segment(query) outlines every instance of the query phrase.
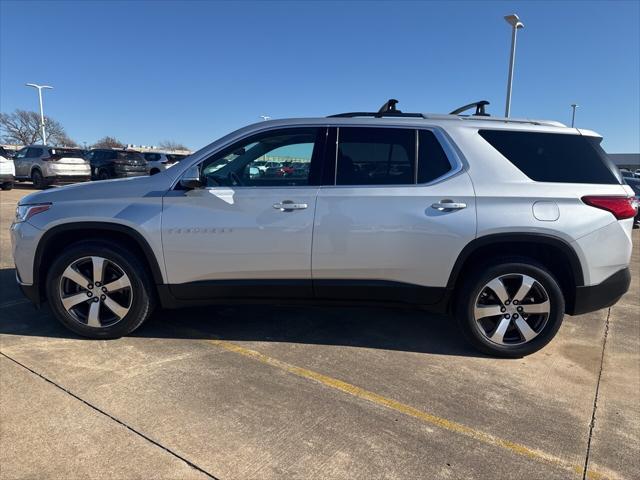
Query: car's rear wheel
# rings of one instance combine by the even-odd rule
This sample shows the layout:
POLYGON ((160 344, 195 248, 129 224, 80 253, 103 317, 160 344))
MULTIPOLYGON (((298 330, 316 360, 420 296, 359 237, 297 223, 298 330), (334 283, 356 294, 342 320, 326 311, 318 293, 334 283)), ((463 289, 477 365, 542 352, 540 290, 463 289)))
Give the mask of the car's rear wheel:
POLYGON ((99 179, 97 180, 107 180, 110 178, 109 174, 106 170, 102 169, 98 172, 97 178, 99 179))
POLYGON ((544 347, 556 334, 562 322, 564 313, 564 297, 556 279, 543 267, 532 261, 520 259, 486 265, 472 273, 462 286, 456 307, 457 320, 465 336, 471 344, 481 351, 492 355, 516 358, 530 354, 544 347))
POLYGON ((1 189, 7 191, 13 189, 14 184, 12 183, 14 182, 6 182, 1 185, 1 189))
POLYGON ((86 242, 73 245, 55 260, 50 269, 47 278, 47 296, 54 314, 66 327, 80 335, 92 338, 118 338, 135 330, 148 318, 154 306, 152 285, 145 266, 131 252, 114 244, 106 242, 86 242))
POLYGON ((34 188, 39 189, 43 189, 47 187, 48 185, 45 180, 41 172, 38 169, 34 169, 31 175, 31 178, 34 188))

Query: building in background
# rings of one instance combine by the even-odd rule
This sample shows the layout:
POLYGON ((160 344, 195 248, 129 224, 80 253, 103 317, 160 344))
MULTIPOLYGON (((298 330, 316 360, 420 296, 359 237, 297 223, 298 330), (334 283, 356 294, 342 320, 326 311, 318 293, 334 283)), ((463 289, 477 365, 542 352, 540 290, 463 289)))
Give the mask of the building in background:
POLYGON ((614 163, 618 168, 625 168, 631 171, 636 171, 634 170, 640 169, 640 153, 618 153, 616 154, 610 153, 609 156, 614 163))

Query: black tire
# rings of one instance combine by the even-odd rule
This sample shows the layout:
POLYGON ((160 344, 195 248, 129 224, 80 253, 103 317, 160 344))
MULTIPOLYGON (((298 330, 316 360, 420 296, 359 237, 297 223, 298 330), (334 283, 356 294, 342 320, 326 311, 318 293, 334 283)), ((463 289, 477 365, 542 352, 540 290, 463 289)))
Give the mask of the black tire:
MULTIPOLYGON (((546 268, 532 260, 521 258, 506 258, 496 260, 475 269, 463 283, 457 295, 454 312, 458 323, 467 341, 478 350, 489 355, 508 358, 519 358, 538 351, 551 341, 559 330, 564 316, 565 304, 563 293, 556 279, 546 268), (542 286, 549 300, 549 312, 543 325, 536 336, 525 343, 510 345, 506 345, 495 343, 489 339, 475 320, 474 313, 476 301, 488 283, 494 278, 516 274, 526 275, 532 278, 542 286)), ((515 328, 512 323, 509 328, 515 328)))
POLYGON ((102 169, 100 170, 99 171, 97 177, 98 180, 106 180, 110 179, 109 173, 106 170, 102 169))
POLYGON ((156 175, 156 174, 160 173, 160 170, 158 169, 152 169, 149 174, 150 174, 150 176, 156 175))
POLYGON ((44 178, 42 174, 39 169, 34 169, 31 175, 31 178, 34 188, 39 189, 45 189, 48 185, 44 178))
POLYGON ((1 189, 6 191, 11 190, 13 189, 14 183, 12 182, 6 182, 2 184, 1 189))
POLYGON ((155 305, 154 287, 148 270, 136 255, 115 243, 103 241, 86 241, 74 244, 69 247, 54 261, 49 270, 46 281, 46 287, 47 299, 54 314, 61 323, 74 332, 82 336, 97 339, 110 339, 122 337, 132 332, 140 326, 151 314, 155 305), (128 313, 114 324, 100 327, 93 327, 81 322, 75 318, 64 308, 60 294, 61 288, 62 274, 67 267, 79 259, 93 256, 99 256, 118 265, 130 280, 132 295, 128 313))

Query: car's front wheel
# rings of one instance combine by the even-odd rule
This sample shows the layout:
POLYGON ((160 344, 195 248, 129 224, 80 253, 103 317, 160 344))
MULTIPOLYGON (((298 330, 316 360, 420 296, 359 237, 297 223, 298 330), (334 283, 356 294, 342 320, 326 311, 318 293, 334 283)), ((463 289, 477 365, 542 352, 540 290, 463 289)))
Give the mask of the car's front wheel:
POLYGON ((544 347, 556 334, 563 320, 565 304, 563 295, 557 281, 549 271, 532 261, 524 259, 497 261, 475 270, 464 282, 457 298, 456 315, 459 324, 465 336, 473 346, 485 353, 498 356, 516 358, 530 354, 544 347))
POLYGON ((91 241, 74 244, 56 259, 49 270, 46 286, 48 300, 57 319, 72 331, 86 337, 103 339, 120 337, 134 331, 149 317, 154 305, 152 284, 145 267, 134 254, 114 243, 91 241))

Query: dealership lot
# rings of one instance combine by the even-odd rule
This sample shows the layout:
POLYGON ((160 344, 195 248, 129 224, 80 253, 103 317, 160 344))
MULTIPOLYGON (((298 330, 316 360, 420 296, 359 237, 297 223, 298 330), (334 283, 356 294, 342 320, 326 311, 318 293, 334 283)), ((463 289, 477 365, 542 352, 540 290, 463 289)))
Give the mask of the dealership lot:
MULTIPOLYGON (((636 248, 632 265, 634 276, 630 292, 614 308, 566 319, 557 338, 539 353, 516 361, 483 357, 462 343, 449 319, 415 311, 373 308, 286 306, 230 306, 159 312, 130 337, 114 341, 80 340, 57 323, 45 308, 36 310, 24 300, 15 284, 8 230, 17 200, 32 190, 19 183, 14 191, 0 192, 0 363, 0 478, 147 478, 152 471, 154 478, 505 478, 584 478, 605 478, 640 478, 640 414, 637 404, 640 394, 640 256, 636 248)), ((640 235, 634 231, 636 246, 640 235)))

